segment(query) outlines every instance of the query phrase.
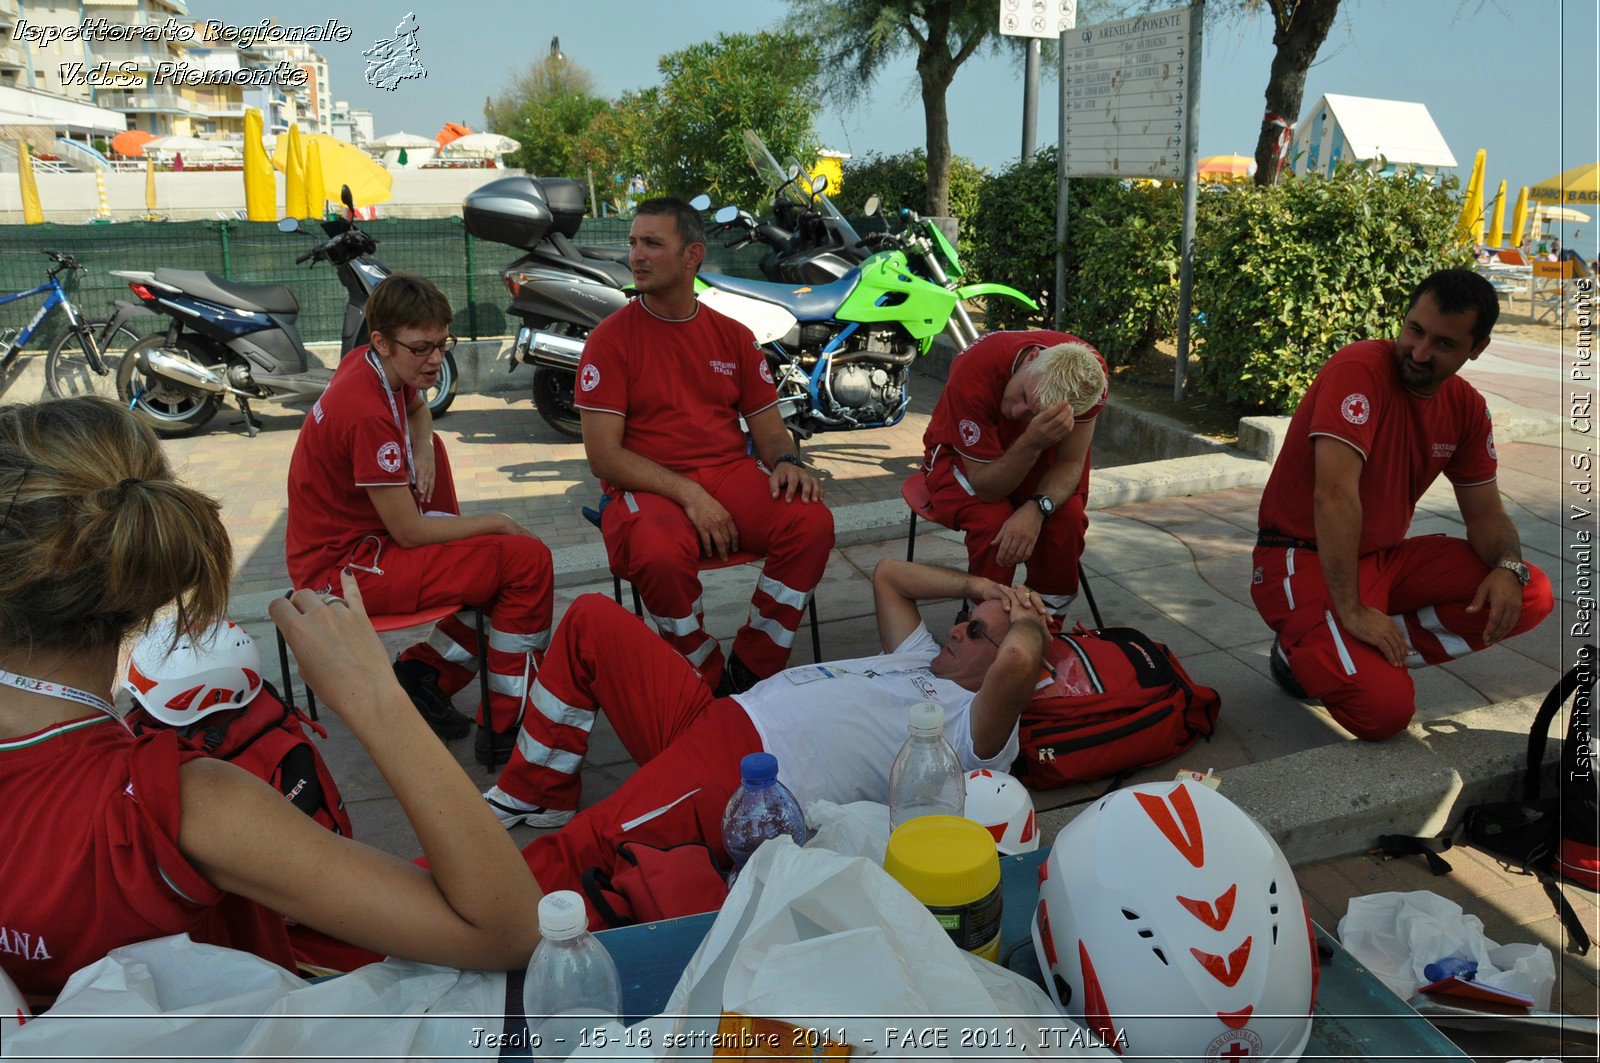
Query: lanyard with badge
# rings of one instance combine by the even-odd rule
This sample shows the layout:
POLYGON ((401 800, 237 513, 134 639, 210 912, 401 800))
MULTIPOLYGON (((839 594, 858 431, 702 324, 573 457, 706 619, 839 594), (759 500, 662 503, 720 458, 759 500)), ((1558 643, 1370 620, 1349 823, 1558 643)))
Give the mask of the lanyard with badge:
MULTIPOLYGON (((369 348, 366 357, 367 364, 372 367, 388 402, 394 424, 404 439, 408 486, 415 482, 413 449, 409 431, 409 417, 403 418, 375 352, 369 348)), ((358 542, 343 567, 380 576, 384 574, 379 564, 384 541, 375 535, 368 535, 358 542), (369 565, 360 564, 354 558, 369 541, 374 545, 369 565)), ((331 585, 324 590, 333 590, 331 585)))
POLYGON ((120 721, 123 716, 114 705, 102 697, 81 689, 14 673, 0 669, 0 686, 7 686, 43 696, 71 702, 94 709, 120 721))

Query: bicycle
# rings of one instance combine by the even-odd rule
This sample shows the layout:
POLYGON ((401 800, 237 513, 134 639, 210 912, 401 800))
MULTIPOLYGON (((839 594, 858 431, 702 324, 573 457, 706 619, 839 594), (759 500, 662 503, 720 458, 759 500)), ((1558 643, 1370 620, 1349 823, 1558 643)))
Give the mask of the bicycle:
POLYGON ((87 319, 81 316, 58 280, 60 273, 85 270, 70 252, 41 249, 54 265, 48 270, 46 283, 27 291, 0 296, 0 306, 35 296, 46 295, 45 303, 23 328, 0 330, 0 375, 9 369, 46 318, 58 306, 64 306, 69 327, 47 353, 45 372, 49 394, 57 398, 89 393, 115 399, 115 366, 124 352, 141 337, 114 319, 87 319))

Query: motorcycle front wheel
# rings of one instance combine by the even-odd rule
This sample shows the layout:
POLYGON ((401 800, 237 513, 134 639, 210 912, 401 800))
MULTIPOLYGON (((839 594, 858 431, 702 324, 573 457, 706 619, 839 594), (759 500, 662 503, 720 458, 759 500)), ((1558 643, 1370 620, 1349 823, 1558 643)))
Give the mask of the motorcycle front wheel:
POLYGON ((438 381, 435 386, 423 393, 424 400, 433 418, 437 419, 449 410, 457 395, 458 385, 457 367, 452 354, 447 352, 441 366, 438 381))
MULTIPOLYGON (((117 399, 161 436, 172 438, 195 434, 211 420, 221 403, 221 396, 200 392, 142 372, 137 365, 142 351, 166 347, 166 334, 157 334, 139 341, 122 356, 116 375, 117 399)), ((201 353, 193 343, 180 339, 176 347, 183 356, 204 363, 201 353)))
POLYGON ((581 417, 574 405, 574 389, 575 377, 573 373, 546 367, 535 367, 532 385, 533 399, 536 409, 544 421, 558 432, 575 439, 582 439, 581 417))
POLYGON ((128 351, 141 337, 126 326, 119 326, 114 333, 106 334, 109 320, 84 321, 80 328, 67 330, 49 350, 45 364, 46 385, 52 397, 94 396, 117 399, 116 377, 120 362, 128 351))

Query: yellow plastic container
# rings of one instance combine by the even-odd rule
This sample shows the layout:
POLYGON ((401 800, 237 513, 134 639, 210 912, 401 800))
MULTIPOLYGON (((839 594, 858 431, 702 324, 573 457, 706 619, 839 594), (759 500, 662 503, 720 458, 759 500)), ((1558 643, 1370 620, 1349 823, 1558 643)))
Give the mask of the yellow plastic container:
POLYGON ((954 816, 923 816, 899 826, 889 838, 884 869, 929 909, 958 947, 998 963, 1002 909, 1001 877, 996 842, 986 829, 974 821, 954 816))

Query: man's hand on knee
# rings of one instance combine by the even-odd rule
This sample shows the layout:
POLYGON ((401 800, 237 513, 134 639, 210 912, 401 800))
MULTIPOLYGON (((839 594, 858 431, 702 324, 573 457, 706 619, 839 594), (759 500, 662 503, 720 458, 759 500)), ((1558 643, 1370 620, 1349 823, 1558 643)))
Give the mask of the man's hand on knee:
POLYGON ((1346 630, 1354 637, 1377 648, 1394 667, 1404 667, 1408 649, 1404 637, 1392 619, 1381 611, 1369 606, 1361 605, 1349 615, 1340 617, 1340 621, 1346 630))
POLYGON ((1504 568, 1495 568, 1479 584, 1472 603, 1465 610, 1469 613, 1478 613, 1487 603, 1488 611, 1482 639, 1487 644, 1495 643, 1513 629, 1521 617, 1523 592, 1522 586, 1515 574, 1504 568))
POLYGON ((703 489, 697 488, 684 506, 685 513, 695 528, 700 539, 702 555, 707 557, 714 555, 725 561, 731 553, 738 550, 738 533, 736 525, 727 510, 703 489))

